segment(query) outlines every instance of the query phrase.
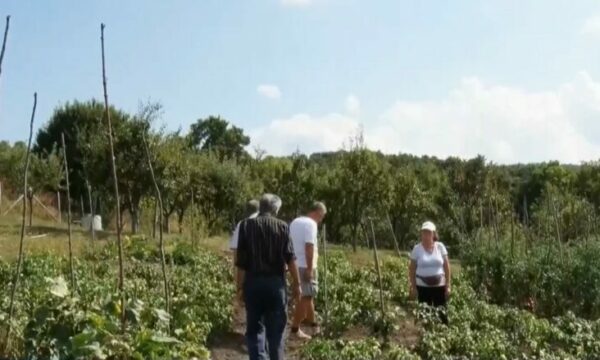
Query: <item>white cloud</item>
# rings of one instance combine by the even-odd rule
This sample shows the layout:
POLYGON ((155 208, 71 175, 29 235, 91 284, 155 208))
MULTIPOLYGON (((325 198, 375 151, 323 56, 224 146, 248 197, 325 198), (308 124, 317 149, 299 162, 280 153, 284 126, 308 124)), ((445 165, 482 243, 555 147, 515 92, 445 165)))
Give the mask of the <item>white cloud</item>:
POLYGON ((257 87, 257 91, 260 95, 265 97, 269 99, 277 100, 281 98, 282 94, 278 86, 271 84, 262 84, 257 87))
POLYGON ((353 95, 349 95, 346 99, 345 104, 345 108, 347 113, 352 116, 356 117, 359 115, 360 111, 360 103, 359 99, 355 96, 353 95))
POLYGON ((312 4, 313 0, 281 0, 281 4, 285 6, 294 7, 304 7, 312 4))
MULTIPOLYGON (((501 163, 530 162, 557 160, 574 163, 600 158, 600 83, 595 81, 586 73, 581 73, 574 80, 547 91, 533 92, 513 87, 486 84, 478 78, 465 78, 443 98, 434 100, 412 101, 399 100, 380 112, 373 120, 364 123, 365 141, 370 148, 390 153, 402 152, 420 155, 434 155, 439 157, 456 156, 467 158, 481 154, 490 160, 501 163)), ((334 113, 322 116, 300 114, 274 121, 254 133, 253 140, 272 154, 289 154, 298 148, 305 153, 339 149, 346 140, 355 133, 360 124, 355 114, 347 110, 356 109, 354 101, 346 101, 346 114, 334 113)))
POLYGON ((304 153, 309 153, 321 151, 334 151, 339 149, 341 144, 347 141, 358 130, 359 124, 356 120, 348 116, 336 113, 319 116, 313 116, 306 114, 297 114, 285 119, 277 119, 271 122, 267 126, 256 129, 250 133, 253 144, 265 149, 269 154, 280 155, 289 155, 298 149, 304 153))
POLYGON ((588 35, 593 35, 597 36, 600 35, 600 15, 596 15, 586 19, 581 28, 581 34, 588 35))

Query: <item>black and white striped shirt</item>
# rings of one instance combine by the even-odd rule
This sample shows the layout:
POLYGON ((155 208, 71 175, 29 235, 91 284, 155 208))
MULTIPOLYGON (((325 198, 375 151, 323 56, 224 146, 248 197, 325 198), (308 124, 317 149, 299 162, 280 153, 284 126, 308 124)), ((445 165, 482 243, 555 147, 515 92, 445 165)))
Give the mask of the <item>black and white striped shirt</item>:
POLYGON ((250 274, 268 276, 279 275, 283 276, 285 272, 285 266, 291 261, 295 259, 294 251, 287 223, 268 214, 260 214, 257 218, 243 220, 240 224, 236 266, 244 270, 250 274))

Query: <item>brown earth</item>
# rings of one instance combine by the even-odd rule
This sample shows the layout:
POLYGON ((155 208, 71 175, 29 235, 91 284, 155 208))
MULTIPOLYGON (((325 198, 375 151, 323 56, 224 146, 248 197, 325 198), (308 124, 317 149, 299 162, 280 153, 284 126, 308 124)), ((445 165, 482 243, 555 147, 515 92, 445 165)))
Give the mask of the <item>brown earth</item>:
MULTIPOLYGON (((244 360, 248 358, 246 350, 245 339, 244 335, 245 329, 245 310, 241 307, 236 305, 234 314, 233 327, 232 331, 214 340, 209 346, 213 360, 244 360)), ((418 328, 412 320, 407 320, 399 324, 399 330, 392 334, 391 339, 391 343, 403 345, 409 348, 414 347, 418 341, 420 334, 418 328)), ((346 331, 340 338, 346 340, 361 340, 371 335, 369 328, 362 326, 355 326, 346 331)), ((286 338, 286 360, 300 360, 299 353, 304 343, 286 338)))

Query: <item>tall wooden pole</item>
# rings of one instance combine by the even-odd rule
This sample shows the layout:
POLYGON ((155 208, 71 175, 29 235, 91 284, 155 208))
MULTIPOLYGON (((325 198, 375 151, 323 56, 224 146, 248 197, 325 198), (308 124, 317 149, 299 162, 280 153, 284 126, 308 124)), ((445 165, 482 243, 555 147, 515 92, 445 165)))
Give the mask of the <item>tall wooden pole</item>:
MULTIPOLYGON (((377 247, 374 227, 372 219, 369 219, 370 223, 371 230, 372 236, 372 242, 374 253, 374 258, 378 279, 379 289, 379 293, 381 312, 381 316, 382 320, 385 320, 385 306, 383 290, 383 285, 381 272, 378 253, 377 247)), ((387 337, 387 333, 385 336, 387 337)))
POLYGON ((387 212, 387 220, 393 239, 396 252, 399 257, 401 256, 401 254, 398 242, 390 215, 387 212))
POLYGON ((195 204, 194 200, 195 196, 195 192, 196 191, 192 190, 191 197, 191 232, 190 236, 191 238, 191 242, 194 248, 196 247, 195 230, 195 204))
POLYGON ((105 110, 104 116, 107 123, 110 152, 111 165, 116 206, 117 241, 118 247, 119 274, 118 283, 118 289, 121 299, 121 320, 123 333, 125 331, 126 321, 126 317, 124 285, 124 274, 123 249, 121 235, 121 216, 120 201, 116 162, 114 152, 114 144, 108 98, 106 75, 104 39, 104 32, 105 26, 102 22, 101 27, 101 42, 102 64, 102 74, 105 110))
POLYGON ((57 191, 56 195, 57 197, 57 201, 58 219, 58 223, 61 224, 62 224, 62 217, 61 200, 60 191, 57 191))
POLYGON ((324 328, 325 334, 328 329, 328 322, 329 316, 328 303, 329 305, 328 293, 327 278, 328 274, 327 251, 327 235, 326 224, 323 224, 323 232, 322 236, 323 242, 323 281, 322 279, 323 284, 324 304, 324 328))
POLYGON ((63 154, 65 173, 66 186, 67 198, 67 210, 68 236, 69 258, 70 276, 72 293, 76 291, 75 283, 75 276, 73 262, 72 242, 71 229, 71 217, 70 194, 69 169, 67 160, 65 139, 64 137, 64 133, 61 133, 61 139, 63 150, 63 154))
POLYGON ((31 143, 32 139, 34 118, 37 105, 37 93, 34 93, 34 97, 33 108, 30 123, 30 130, 27 150, 25 162, 23 181, 23 199, 22 216, 19 249, 17 265, 12 283, 12 289, 11 289, 7 323, 8 327, 4 344, 4 354, 6 354, 9 348, 9 343, 12 329, 11 325, 14 311, 14 302, 15 296, 19 282, 23 258, 23 250, 25 229, 27 208, 27 204, 26 195, 28 191, 28 176, 30 161, 31 143))
POLYGON ((95 212, 93 204, 92 195, 92 190, 91 185, 86 177, 85 183, 86 181, 86 185, 88 197, 88 201, 91 217, 91 229, 92 241, 96 240, 95 239, 95 231, 94 222, 95 212))
MULTIPOLYGON (((161 265, 163 277, 163 282, 166 312, 170 312, 170 291, 166 267, 165 253, 164 249, 163 232, 163 223, 161 220, 159 223, 159 248, 161 259, 161 265)), ((162 214, 163 212, 163 203, 161 193, 154 172, 149 148, 144 134, 142 132, 142 139, 149 168, 155 191, 156 197, 158 201, 159 213, 162 214)), ((172 262, 172 256, 171 259, 172 262)))
POLYGON ((3 61, 6 47, 7 39, 10 23, 10 15, 6 17, 6 21, 4 34, 2 46, 0 53, 0 75, 1 73, 2 63, 3 61))

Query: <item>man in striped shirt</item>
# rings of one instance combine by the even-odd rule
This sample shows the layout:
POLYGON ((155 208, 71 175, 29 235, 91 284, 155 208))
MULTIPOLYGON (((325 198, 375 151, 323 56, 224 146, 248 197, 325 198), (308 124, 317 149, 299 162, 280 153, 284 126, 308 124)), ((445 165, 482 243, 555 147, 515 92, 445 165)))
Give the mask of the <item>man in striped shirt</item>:
POLYGON ((261 197, 259 208, 259 214, 256 218, 243 220, 240 224, 236 264, 238 269, 237 284, 238 295, 245 302, 247 321, 246 336, 250 360, 267 359, 267 353, 270 360, 284 360, 284 346, 283 335, 287 322, 287 297, 285 273, 287 267, 292 275, 292 292, 294 299, 298 301, 301 293, 298 269, 295 263, 295 255, 287 224, 283 221, 276 218, 282 202, 278 196, 271 194, 266 194, 261 197))

